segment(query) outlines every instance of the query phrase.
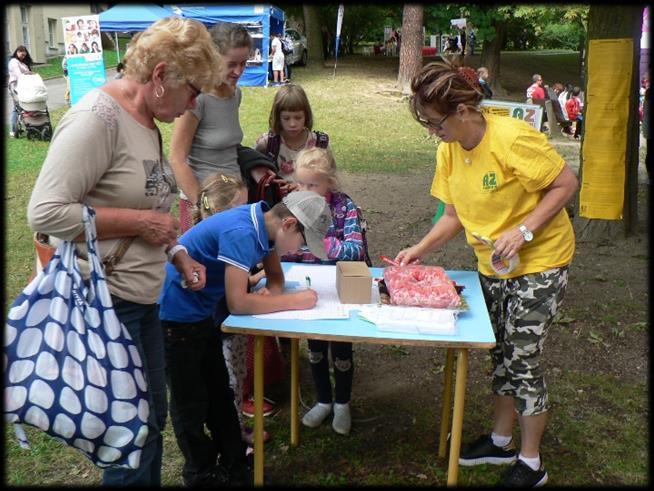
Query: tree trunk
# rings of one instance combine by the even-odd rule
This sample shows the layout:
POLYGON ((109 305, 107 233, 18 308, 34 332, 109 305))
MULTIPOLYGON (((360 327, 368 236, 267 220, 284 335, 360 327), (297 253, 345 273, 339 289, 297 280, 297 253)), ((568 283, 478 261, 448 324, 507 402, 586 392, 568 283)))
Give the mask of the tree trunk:
POLYGON ((499 98, 506 95, 506 91, 501 85, 499 81, 500 77, 500 55, 506 31, 506 21, 497 19, 492 21, 492 25, 495 29, 495 35, 493 39, 489 40, 484 40, 480 60, 480 66, 486 67, 489 72, 489 76, 488 81, 492 89, 495 96, 499 98))
POLYGON ((423 6, 420 4, 405 4, 403 10, 399 65, 398 80, 397 85, 403 94, 411 94, 410 84, 413 77, 419 72, 422 67, 422 47, 424 42, 423 35, 423 6))
POLYGON ((318 9, 317 5, 311 4, 302 4, 305 29, 305 34, 307 41, 308 64, 318 64, 322 67, 324 64, 324 56, 322 48, 322 37, 318 13, 318 9))
MULTIPOLYGON (((618 236, 621 229, 626 237, 637 232, 638 217, 637 213, 639 148, 639 119, 638 112, 640 43, 642 12, 643 6, 626 4, 618 6, 600 5, 592 4, 589 11, 588 30, 587 41, 599 39, 620 39, 629 38, 633 39, 632 72, 628 99, 612 101, 617 106, 629 106, 629 113, 626 130, 625 177, 622 220, 592 219, 577 217, 575 222, 578 233, 578 237, 582 240, 599 241, 618 236)), ((601 73, 588 73, 588 48, 586 48, 586 73, 584 79, 587 85, 591 81, 589 77, 607 77, 617 69, 607 64, 601 73)), ((583 187, 583 173, 584 169, 583 150, 586 144, 593 145, 591 141, 584 139, 580 153, 580 181, 583 187)), ((588 103, 584 108, 584 127, 589 123, 586 119, 588 103)), ((613 132, 613 138, 620 138, 619 134, 613 132)), ((575 208, 579 210, 579 196, 575 208)))

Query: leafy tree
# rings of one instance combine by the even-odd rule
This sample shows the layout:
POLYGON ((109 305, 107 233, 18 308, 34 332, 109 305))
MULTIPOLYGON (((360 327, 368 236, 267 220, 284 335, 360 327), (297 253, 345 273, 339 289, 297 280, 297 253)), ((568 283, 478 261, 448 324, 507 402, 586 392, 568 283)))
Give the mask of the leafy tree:
POLYGON ((482 47, 480 64, 487 67, 489 71, 489 82, 497 94, 501 95, 503 91, 498 82, 500 74, 500 55, 502 49, 530 49, 542 47, 540 39, 547 39, 548 47, 557 48, 572 46, 572 38, 576 33, 579 47, 583 46, 588 12, 588 6, 576 5, 508 5, 439 4, 426 6, 424 20, 426 29, 431 32, 447 33, 451 31, 450 19, 464 17, 474 29, 478 45, 482 47), (563 32, 567 32, 564 46, 557 44, 557 38, 563 32), (576 26, 576 30, 570 27, 547 27, 555 24, 561 26, 576 26), (544 36, 545 29, 549 29, 544 36))
MULTIPOLYGON (((379 41, 383 39, 384 27, 387 23, 389 18, 393 19, 400 10, 400 6, 378 6, 362 4, 346 4, 344 12, 341 36, 341 44, 344 52, 352 53, 357 45, 363 42, 372 41, 379 41)), ((332 36, 335 38, 338 4, 327 4, 320 8, 319 16, 321 21, 321 25, 326 27, 332 36)), ((399 20, 394 24, 399 26, 399 20)))

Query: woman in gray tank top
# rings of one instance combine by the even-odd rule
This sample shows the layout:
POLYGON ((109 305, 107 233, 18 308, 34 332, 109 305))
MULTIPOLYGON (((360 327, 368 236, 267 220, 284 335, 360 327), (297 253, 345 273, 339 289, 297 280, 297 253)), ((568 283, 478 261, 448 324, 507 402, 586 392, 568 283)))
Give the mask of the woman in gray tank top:
MULTIPOLYGON (((242 176, 238 162, 237 150, 243 138, 243 133, 239 120, 239 108, 242 95, 237 83, 244 71, 252 48, 252 40, 246 29, 241 25, 230 23, 220 23, 209 30, 226 66, 224 80, 219 82, 208 92, 204 92, 199 96, 197 105, 194 109, 186 111, 175 123, 172 136, 170 156, 172 168, 180 188, 180 224, 182 234, 193 224, 191 218, 193 206, 198 201, 199 190, 205 178, 216 172, 237 177, 242 176)), ((252 170, 252 177, 257 182, 270 171, 264 167, 252 170)))

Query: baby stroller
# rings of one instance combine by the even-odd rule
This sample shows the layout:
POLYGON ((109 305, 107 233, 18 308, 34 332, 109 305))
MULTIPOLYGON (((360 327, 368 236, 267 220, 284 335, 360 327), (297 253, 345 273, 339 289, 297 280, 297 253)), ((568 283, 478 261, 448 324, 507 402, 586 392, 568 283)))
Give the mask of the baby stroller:
POLYGON ((47 89, 40 75, 36 74, 23 74, 18 79, 15 89, 11 91, 17 116, 17 120, 15 137, 20 138, 23 134, 30 140, 37 140, 50 141, 52 134, 52 129, 50 117, 47 107, 47 89))

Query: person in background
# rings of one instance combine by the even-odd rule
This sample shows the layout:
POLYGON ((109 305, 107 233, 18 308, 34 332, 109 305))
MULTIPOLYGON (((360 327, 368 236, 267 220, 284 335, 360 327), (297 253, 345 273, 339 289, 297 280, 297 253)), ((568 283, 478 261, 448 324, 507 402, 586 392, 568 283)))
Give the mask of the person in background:
POLYGON ((429 63, 412 79, 410 107, 415 118, 442 141, 437 150, 437 168, 430 193, 445 204, 445 212, 426 235, 415 245, 399 252, 395 260, 404 265, 421 259, 447 242, 463 230, 477 257, 480 282, 497 343, 490 352, 493 364, 494 424, 491 434, 485 434, 461 450, 459 464, 469 466, 487 463, 512 465, 502 476, 500 486, 532 487, 544 484, 549 478, 539 451, 550 405, 541 359, 545 339, 563 299, 568 279, 568 268, 575 252, 575 236, 565 206, 579 189, 575 174, 542 134, 524 121, 509 117, 482 113, 479 108, 483 95, 475 70, 446 63, 429 63), (473 232, 494 240, 496 254, 508 260, 519 255, 521 261, 507 274, 498 274, 491 266, 491 249, 474 238, 473 232), (518 453, 512 437, 516 416, 520 427, 521 445, 518 453))
POLYGON ((116 72, 113 78, 117 80, 123 78, 124 76, 125 67, 123 62, 118 62, 116 66, 116 72))
POLYGON ((317 292, 310 289, 284 291, 284 276, 279 257, 308 243, 311 250, 324 257, 323 241, 331 222, 329 209, 323 198, 312 192, 290 194, 270 209, 264 201, 231 209, 206 217, 179 238, 180 245, 207 268, 207 284, 203 289, 192 291, 182 285, 182 278, 174 268, 167 266, 165 280, 159 300, 162 323, 166 336, 166 354, 171 400, 171 418, 177 442, 184 457, 183 477, 186 486, 251 486, 253 481, 252 470, 246 457, 246 445, 242 438, 220 339, 220 329, 214 316, 219 303, 224 298, 228 313, 245 315, 311 308, 317 303, 317 292), (250 292, 250 269, 263 261, 266 278, 265 288, 250 292))
POLYGON ((176 194, 176 184, 164 156, 157 121, 170 123, 187 109, 194 107, 200 90, 210 88, 223 74, 220 58, 206 28, 200 23, 191 19, 168 17, 155 22, 132 40, 125 55, 126 66, 125 77, 89 91, 63 115, 55 131, 28 205, 27 218, 32 229, 58 239, 79 241, 80 267, 87 276, 82 208, 86 203, 95 209, 99 256, 105 258, 122 246, 127 249, 107 279, 115 312, 135 343, 144 365, 149 397, 148 436, 143 444, 139 469, 104 468, 102 483, 106 486, 161 486, 163 432, 167 415, 167 400, 163 332, 159 319, 158 294, 163 283, 166 258, 189 286, 189 292, 204 289, 206 277, 204 267, 177 245, 178 221, 169 211, 176 194))
MULTIPOLYGON (((316 192, 323 197, 330 209, 332 221, 324 241, 324 254, 319 258, 306 248, 283 256, 281 260, 293 262, 334 264, 338 261, 365 261, 368 255, 363 237, 361 222, 356 205, 348 195, 340 191, 340 182, 337 175, 335 160, 330 150, 314 147, 302 151, 298 154, 296 176, 300 190, 316 192)), ((308 343, 310 367, 316 390, 317 404, 303 416, 302 422, 305 426, 314 428, 320 425, 329 414, 334 413, 332 427, 335 432, 347 436, 351 428, 351 396, 354 368, 352 343, 309 339, 308 343), (332 395, 329 368, 329 355, 330 351, 334 369, 334 395, 332 395)))
POLYGON ((272 64, 273 76, 273 85, 279 85, 285 82, 284 73, 285 56, 282 49, 281 38, 281 33, 274 33, 271 43, 272 64))
POLYGON ((531 102, 531 100, 536 99, 545 99, 545 92, 543 86, 543 80, 541 74, 534 74, 532 78, 533 82, 527 89, 526 96, 527 102, 531 102))
MULTIPOLYGON (((32 73, 31 69, 33 64, 33 61, 26 47, 20 44, 13 52, 8 63, 8 81, 7 86, 13 101, 15 102, 17 96, 16 91, 17 82, 20 75, 32 73)), ((11 115, 11 129, 9 135, 11 138, 15 137, 17 129, 18 114, 14 104, 11 115)))
POLYGON ((284 83, 290 83, 291 79, 291 74, 292 70, 291 65, 291 58, 293 54, 293 38, 285 33, 281 39, 282 49, 284 55, 284 83))
POLYGON ((493 93, 491 88, 487 81, 489 74, 487 67, 480 67, 477 69, 478 79, 479 83, 483 91, 484 98, 488 99, 492 99, 493 93))
POLYGON ((329 56, 329 47, 330 43, 331 35, 328 28, 324 24, 321 27, 321 39, 322 43, 323 55, 324 60, 327 60, 329 56))
POLYGON ((63 55, 61 64, 63 76, 65 80, 66 84, 66 89, 64 97, 66 105, 70 105, 71 100, 70 97, 70 81, 67 66, 67 55, 63 55))
POLYGON ((575 123, 574 139, 578 140, 581 136, 583 122, 581 101, 579 96, 581 91, 580 87, 576 87, 572 90, 571 97, 566 101, 565 108, 569 120, 575 123))
MULTIPOLYGON (((219 23, 210 29, 211 36, 226 65, 226 77, 216 79, 214 85, 198 97, 197 105, 184 113, 175 121, 171 141, 171 165, 180 188, 179 214, 182 233, 192 226, 191 216, 194 205, 198 202, 200 184, 208 175, 218 172, 228 176, 238 177, 242 175, 239 160, 239 150, 243 135, 239 119, 239 108, 243 94, 237 84, 245 69, 252 47, 252 40, 246 28, 236 23, 219 23)), ((261 166, 254 167, 250 173, 256 183, 269 171, 261 166)))
MULTIPOLYGON (((570 84, 565 84, 563 90, 562 89, 558 95, 559 104, 564 111, 565 114, 565 105, 567 101, 571 95, 573 88, 574 87, 570 84)), ((555 91, 556 89, 556 83, 555 85, 555 91)), ((566 115, 567 118, 567 112, 565 115, 566 115)))
POLYGON ((287 183, 283 190, 287 192, 296 189, 295 180, 295 164, 298 154, 301 150, 318 146, 324 148, 328 146, 328 135, 324 133, 313 130, 313 113, 305 91, 300 85, 291 84, 280 88, 275 95, 269 118, 269 131, 259 136, 255 143, 255 149, 271 158, 277 165, 281 175, 287 183))

